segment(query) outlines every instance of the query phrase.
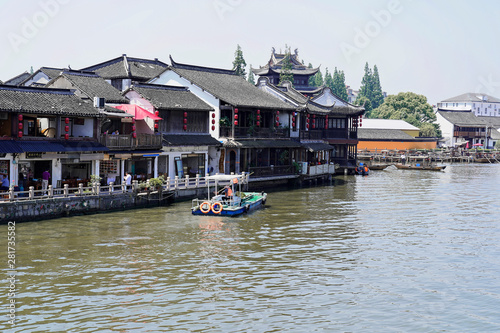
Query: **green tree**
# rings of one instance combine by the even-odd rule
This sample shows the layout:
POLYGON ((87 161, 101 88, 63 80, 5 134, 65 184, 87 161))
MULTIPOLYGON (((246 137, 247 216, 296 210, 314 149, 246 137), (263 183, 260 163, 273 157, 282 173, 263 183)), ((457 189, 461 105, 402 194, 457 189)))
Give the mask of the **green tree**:
POLYGON ((332 76, 328 70, 328 68, 326 68, 324 80, 324 83, 326 87, 331 88, 329 89, 333 92, 331 93, 335 93, 334 80, 332 76))
MULTIPOLYGON (((315 86, 315 76, 310 76, 308 80, 308 85, 311 86, 315 86)), ((313 67, 311 63, 309 63, 307 67, 307 68, 312 69, 313 67)))
POLYGON ((279 85, 283 85, 281 84, 285 81, 288 81, 292 83, 292 87, 294 81, 293 77, 292 68, 291 56, 291 52, 289 47, 286 47, 285 54, 285 56, 282 62, 282 68, 281 66, 279 85))
POLYGON ((249 82, 254 85, 255 85, 255 77, 252 71, 252 67, 250 64, 250 70, 248 76, 248 82, 249 82))
POLYGON ((312 77, 313 81, 314 82, 312 86, 317 87, 321 87, 324 83, 323 76, 320 70, 318 70, 318 72, 312 77))
POLYGON ((382 90, 380 83, 379 75, 377 66, 375 64, 374 67, 372 77, 372 86, 371 99, 372 105, 374 109, 379 107, 384 101, 384 98, 382 90))
MULTIPOLYGON (((367 62, 366 64, 365 62, 364 75, 362 79, 361 85, 357 99, 363 97, 365 97, 371 101, 372 101, 373 81, 372 71, 371 70, 367 62)), ((360 106, 361 104, 356 103, 360 106)))
POLYGON ((339 70, 338 71, 336 67, 335 68, 333 76, 333 85, 334 89, 332 90, 337 96, 341 98, 345 101, 347 101, 348 97, 347 90, 345 82, 345 77, 344 72, 339 70))
POLYGON ((421 129, 420 136, 436 136, 440 137, 441 133, 439 129, 439 125, 435 123, 436 119, 436 116, 431 105, 427 101, 427 97, 411 92, 401 92, 397 95, 389 95, 382 104, 377 108, 372 110, 370 114, 372 118, 393 119, 401 119, 421 129))
POLYGON ((246 74, 245 70, 246 66, 247 65, 245 59, 244 61, 243 53, 239 44, 238 43, 235 53, 235 58, 233 62, 233 70, 236 74, 241 76, 245 78, 246 74))
POLYGON ((369 118, 371 118, 371 113, 373 108, 370 100, 366 97, 362 96, 360 97, 358 96, 355 101, 354 105, 364 106, 365 110, 365 114, 364 117, 369 118))

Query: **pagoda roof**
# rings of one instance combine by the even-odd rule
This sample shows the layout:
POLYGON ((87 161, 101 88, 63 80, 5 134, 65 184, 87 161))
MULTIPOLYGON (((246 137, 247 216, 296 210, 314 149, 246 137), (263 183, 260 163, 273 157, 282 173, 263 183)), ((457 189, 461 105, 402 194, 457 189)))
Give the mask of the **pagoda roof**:
MULTIPOLYGON (((277 53, 273 47, 270 59, 266 65, 252 70, 255 75, 263 76, 268 75, 273 73, 280 74, 284 59, 285 59, 286 53, 277 53)), ((309 76, 314 75, 319 71, 319 67, 315 68, 309 68, 300 61, 298 57, 298 49, 295 49, 294 53, 290 55, 290 60, 292 67, 291 72, 295 75, 305 75, 309 76)))

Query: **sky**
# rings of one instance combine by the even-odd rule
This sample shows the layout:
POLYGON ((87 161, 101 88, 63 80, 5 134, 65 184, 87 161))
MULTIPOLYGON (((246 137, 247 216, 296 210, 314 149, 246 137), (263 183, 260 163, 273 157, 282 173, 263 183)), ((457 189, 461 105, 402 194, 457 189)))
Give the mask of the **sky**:
POLYGON ((334 68, 344 71, 347 85, 359 90, 366 62, 371 67, 377 66, 383 91, 390 95, 409 91, 426 96, 430 104, 468 92, 485 93, 500 99, 500 76, 498 63, 500 48, 498 41, 500 2, 491 0, 342 0, 165 0, 161 1, 99 0, 0 0, 0 80, 5 81, 32 68, 36 71, 41 66, 78 69, 86 67, 127 54, 132 57, 160 60, 169 64, 170 54, 176 62, 204 66, 231 69, 236 47, 240 45, 248 66, 258 67, 266 64, 270 57, 272 48, 283 51, 287 45, 293 51, 298 48, 299 56, 305 63, 333 72, 334 68))

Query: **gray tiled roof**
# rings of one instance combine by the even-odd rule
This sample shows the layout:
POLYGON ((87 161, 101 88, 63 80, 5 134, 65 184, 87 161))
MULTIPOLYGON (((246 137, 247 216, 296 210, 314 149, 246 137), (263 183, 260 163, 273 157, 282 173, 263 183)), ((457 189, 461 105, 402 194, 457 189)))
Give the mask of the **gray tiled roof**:
POLYGON ((478 118, 487 124, 492 127, 499 128, 500 128, 500 117, 494 116, 478 116, 478 118))
POLYGON ((157 59, 152 60, 128 57, 124 54, 123 56, 98 64, 84 68, 81 70, 95 72, 100 76, 106 79, 128 78, 143 82, 151 79, 157 76, 165 70, 169 66, 157 59))
POLYGON ((438 108, 438 113, 444 118, 451 123, 457 126, 466 127, 484 127, 486 124, 482 119, 476 116, 473 112, 469 111, 444 111, 438 108))
POLYGON ((173 135, 163 134, 163 145, 166 146, 222 146, 222 143, 210 135, 209 134, 203 135, 199 135, 191 134, 193 135, 185 134, 171 134, 173 135))
POLYGON ((368 129, 358 128, 358 139, 361 140, 402 140, 406 141, 410 140, 414 140, 414 137, 400 130, 394 129, 368 129))
POLYGON ((4 84, 8 85, 12 85, 15 86, 20 84, 26 79, 31 76, 31 74, 27 72, 24 72, 4 82, 4 84))
MULTIPOLYGON (((33 78, 40 72, 44 73, 49 79, 49 81, 59 76, 64 69, 60 68, 42 67, 36 71, 32 74, 30 74, 22 80, 23 81, 18 84, 24 85, 30 80, 33 78)), ((30 85, 35 86, 40 86, 39 84, 33 83, 30 85)))
POLYGON ((485 103, 492 102, 500 102, 500 99, 494 97, 486 94, 480 93, 473 93, 469 92, 441 101, 444 102, 487 102, 485 103), (483 96, 484 96, 488 99, 485 101, 483 101, 483 96))
MULTIPOLYGON (((93 100, 94 97, 100 97, 105 98, 106 102, 113 103, 128 104, 128 99, 121 95, 121 92, 115 88, 104 79, 96 74, 92 72, 72 71, 66 70, 60 75, 71 82, 72 84, 89 98, 93 100)), ((52 83, 58 79, 57 77, 47 84, 49 88, 52 83)))
POLYGON ((210 111, 214 110, 213 108, 198 97, 189 91, 190 90, 186 87, 147 84, 135 84, 128 90, 133 90, 140 94, 144 98, 151 102, 156 109, 161 110, 187 110, 210 111))
POLYGON ((261 108, 285 110, 296 110, 294 107, 263 91, 257 88, 242 77, 235 74, 233 71, 220 69, 188 65, 176 63, 171 59, 172 65, 169 69, 210 93, 217 98, 234 106, 238 107, 261 108))
POLYGON ((39 114, 96 117, 99 115, 98 110, 90 104, 83 101, 72 93, 69 89, 57 89, 26 87, 18 87, 3 85, 0 88, 0 111, 39 114))

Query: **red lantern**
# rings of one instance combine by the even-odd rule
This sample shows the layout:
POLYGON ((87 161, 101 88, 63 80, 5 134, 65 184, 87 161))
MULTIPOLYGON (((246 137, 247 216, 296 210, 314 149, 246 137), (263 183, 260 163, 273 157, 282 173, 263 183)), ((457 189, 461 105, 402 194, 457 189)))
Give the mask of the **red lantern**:
POLYGON ((23 128, 23 123, 21 122, 19 122, 18 126, 19 130, 22 130, 23 128))
POLYGON ((212 113, 212 118, 215 118, 215 113, 212 113))
POLYGON ((278 111, 276 111, 276 114, 279 115, 281 113, 278 111))
POLYGON ((238 114, 235 114, 234 117, 235 120, 239 119, 238 118, 238 114))
POLYGON ((21 131, 18 132, 18 137, 21 138, 22 138, 23 134, 23 132, 21 131))
POLYGON ((312 126, 312 129, 315 129, 315 124, 313 122, 312 126))
POLYGON ((155 123, 154 125, 154 129, 157 130, 159 127, 158 123, 155 123))
POLYGON ((137 136, 136 132, 135 131, 134 133, 133 131, 132 136, 135 140, 137 136))
POLYGON ((155 115, 158 116, 159 116, 159 111, 155 111, 155 115))
POLYGON ((69 140, 69 134, 66 133, 65 136, 65 140, 69 140))
POLYGON ((296 125, 295 122, 292 122, 292 127, 294 127, 295 129, 296 125))
POLYGON ((261 118, 259 114, 258 113, 257 117, 258 122, 261 118))
POLYGON ((279 127, 279 123, 280 122, 276 121, 276 127, 279 127))
POLYGON ((313 119, 317 118, 316 117, 316 115, 313 115, 313 119))
POLYGON ((276 116, 276 121, 279 122, 279 116, 276 116))
POLYGON ((234 125, 237 126, 238 126, 238 120, 234 120, 234 125))
POLYGON ((184 125, 185 124, 187 124, 187 120, 185 117, 183 120, 184 125))
POLYGON ((183 130, 186 131, 187 131, 187 125, 183 125, 183 130))
POLYGON ((214 126, 215 123, 215 119, 212 119, 212 123, 214 126))
POLYGON ((69 118, 65 118, 65 124, 69 124, 69 118))
POLYGON ((215 130, 215 126, 213 126, 211 128, 213 132, 215 130))
POLYGON ((309 123, 307 123, 306 126, 307 129, 309 129, 309 123))
POLYGON ((65 128, 65 132, 69 132, 69 126, 66 125, 65 128))
POLYGON ((260 115, 260 109, 258 109, 257 112, 258 115, 260 115))
POLYGON ((308 117, 306 120, 307 125, 308 123, 309 125, 310 120, 308 117))
POLYGON ((235 114, 238 114, 238 108, 235 108, 234 111, 235 114))
POLYGON ((136 131, 136 126, 134 125, 132 125, 131 129, 132 131, 136 131))
POLYGON ((21 121, 23 121, 23 115, 21 114, 18 115, 18 120, 21 121))
POLYGON ((260 121, 257 121, 256 123, 257 127, 260 127, 260 121))
POLYGON ((296 119, 294 115, 292 118, 292 122, 295 122, 296 119))
POLYGON ((310 114, 307 114, 307 118, 310 118, 310 114))

